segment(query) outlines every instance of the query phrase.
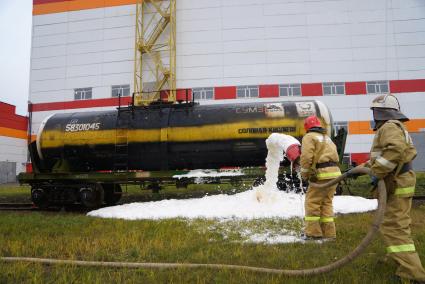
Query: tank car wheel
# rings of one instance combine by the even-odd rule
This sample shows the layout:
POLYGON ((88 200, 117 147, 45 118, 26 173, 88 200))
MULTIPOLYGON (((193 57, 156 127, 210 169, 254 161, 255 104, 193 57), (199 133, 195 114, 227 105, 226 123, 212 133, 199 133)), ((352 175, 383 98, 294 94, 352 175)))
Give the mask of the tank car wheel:
POLYGON ((102 185, 104 192, 104 200, 105 204, 109 206, 114 205, 121 199, 122 195, 122 190, 120 185, 118 184, 102 184, 102 185))
POLYGON ((49 206, 48 191, 42 188, 33 188, 31 191, 31 198, 33 203, 39 208, 43 209, 48 207, 49 206))
POLYGON ((99 186, 93 187, 95 186, 89 186, 87 187, 82 187, 79 192, 79 195, 81 204, 87 208, 95 208, 101 206, 103 201, 103 189, 99 186))

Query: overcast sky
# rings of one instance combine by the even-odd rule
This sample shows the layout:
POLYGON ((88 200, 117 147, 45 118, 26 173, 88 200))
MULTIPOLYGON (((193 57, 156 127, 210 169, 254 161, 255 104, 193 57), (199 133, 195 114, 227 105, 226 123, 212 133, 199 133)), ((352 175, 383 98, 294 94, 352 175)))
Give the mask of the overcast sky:
POLYGON ((31 46, 32 0, 0 0, 0 101, 16 105, 18 114, 27 115, 27 105, 29 89, 30 50, 31 46))

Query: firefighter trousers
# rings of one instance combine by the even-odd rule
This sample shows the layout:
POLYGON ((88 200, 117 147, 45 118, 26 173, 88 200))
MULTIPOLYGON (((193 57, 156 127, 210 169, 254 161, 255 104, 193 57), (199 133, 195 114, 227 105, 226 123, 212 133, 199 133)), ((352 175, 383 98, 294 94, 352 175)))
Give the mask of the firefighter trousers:
MULTIPOLYGON (((309 186, 305 197, 305 235, 309 237, 315 237, 336 238, 336 232, 334 220, 333 207, 332 201, 336 190, 337 185, 335 185, 330 187, 321 189, 309 186)), ((327 182, 330 180, 320 180, 315 183, 321 184, 327 182)))
POLYGON ((387 246, 387 254, 399 264, 396 274, 402 278, 412 279, 421 281, 425 281, 425 271, 422 266, 421 261, 415 249, 414 243, 411 237, 410 224, 411 224, 410 211, 412 203, 412 197, 399 197, 393 194, 390 194, 387 201, 387 205, 383 222, 380 228, 380 231, 387 246))

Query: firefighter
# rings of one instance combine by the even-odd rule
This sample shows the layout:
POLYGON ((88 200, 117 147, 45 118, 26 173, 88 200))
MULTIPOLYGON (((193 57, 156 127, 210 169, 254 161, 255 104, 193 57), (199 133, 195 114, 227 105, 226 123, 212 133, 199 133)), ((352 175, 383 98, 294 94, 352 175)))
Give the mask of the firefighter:
POLYGON ((421 281, 425 281, 425 272, 423 268, 410 233, 410 210, 415 189, 416 179, 415 173, 412 169, 412 161, 416 156, 417 152, 407 131, 403 123, 409 120, 400 110, 399 102, 395 96, 388 94, 376 97, 372 102, 371 108, 373 112, 374 126, 375 135, 370 154, 370 160, 365 164, 372 170, 372 184, 376 187, 378 180, 383 179, 385 183, 388 197, 386 209, 383 222, 380 228, 380 231, 386 244, 387 255, 396 261, 399 265, 396 273, 401 279, 409 281, 409 279, 421 281))
MULTIPOLYGON (((333 179, 337 177, 341 174, 338 164, 339 158, 336 147, 328 135, 326 135, 326 130, 322 127, 319 119, 315 116, 308 116, 304 122, 304 127, 307 133, 302 139, 300 163, 302 179, 313 181, 316 183, 326 183, 329 179, 333 179)), ((312 186, 308 187, 305 199, 305 226, 304 239, 318 239, 323 238, 332 239, 336 239, 336 232, 333 213, 333 207, 332 203, 337 184, 328 188, 322 189, 316 188, 312 186)))

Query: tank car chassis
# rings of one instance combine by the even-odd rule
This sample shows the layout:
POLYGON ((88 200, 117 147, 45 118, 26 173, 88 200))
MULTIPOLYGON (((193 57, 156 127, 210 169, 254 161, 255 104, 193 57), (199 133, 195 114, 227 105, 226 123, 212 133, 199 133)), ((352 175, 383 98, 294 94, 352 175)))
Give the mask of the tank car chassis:
POLYGON ((120 199, 122 195, 122 185, 138 185, 143 189, 151 190, 156 193, 165 185, 174 185, 178 188, 185 188, 190 184, 197 184, 200 180, 204 183, 229 183, 235 186, 241 185, 244 182, 259 184, 262 180, 258 178, 264 176, 265 168, 256 167, 254 168, 245 168, 240 170, 241 175, 234 175, 233 170, 225 170, 219 171, 220 176, 196 177, 188 175, 190 170, 170 171, 121 171, 70 173, 20 173, 18 179, 21 184, 29 184, 31 187, 31 198, 35 205, 40 208, 46 208, 50 206, 64 206, 79 203, 88 208, 96 208, 105 205, 115 205, 120 199))

